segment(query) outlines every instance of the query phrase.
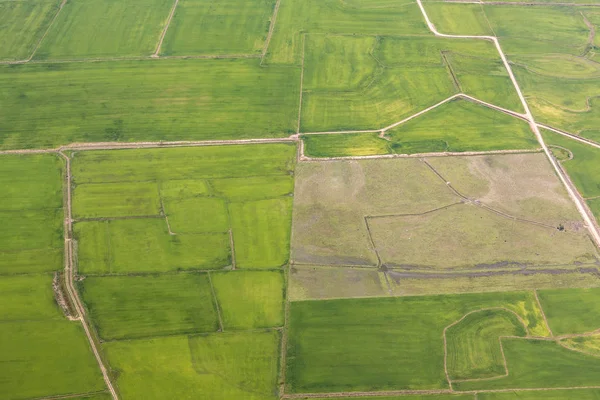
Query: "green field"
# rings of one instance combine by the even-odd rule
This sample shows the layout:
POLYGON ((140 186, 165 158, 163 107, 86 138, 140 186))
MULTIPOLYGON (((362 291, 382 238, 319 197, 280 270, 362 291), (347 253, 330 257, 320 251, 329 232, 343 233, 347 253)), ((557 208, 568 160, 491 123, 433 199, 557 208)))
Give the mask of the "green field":
POLYGON ((99 336, 104 340, 125 339, 173 334, 213 332, 218 329, 217 313, 212 295, 208 276, 204 274, 173 274, 175 275, 115 277, 88 277, 80 285, 82 297, 89 309, 91 318, 96 323, 99 336))
POLYGON ((194 55, 198 54, 209 55, 224 54, 233 55, 261 53, 269 28, 269 23, 275 4, 275 0, 231 0, 215 2, 208 2, 200 0, 180 0, 164 42, 161 53, 165 55, 194 55))
POLYGON ((504 107, 521 111, 521 106, 495 48, 486 42, 407 37, 369 37, 308 35, 305 45, 301 131, 306 132, 337 130, 378 129, 387 126, 459 92, 463 92, 504 107))
POLYGON ((182 399, 202 397, 218 400, 242 399, 255 400, 277 400, 276 391, 278 365, 279 333, 275 331, 265 332, 222 334, 202 336, 176 336, 141 340, 121 341, 107 343, 104 347, 113 371, 119 371, 116 383, 123 398, 162 399, 166 397, 182 399))
POLYGON ((166 60, 85 63, 37 64, 13 66, 0 66, 0 83, 3 93, 0 103, 3 112, 0 117, 0 148, 50 147, 71 142, 233 139, 253 137, 282 137, 294 131, 297 123, 299 69, 273 66, 260 68, 258 60, 166 60))
POLYGON ((532 293, 520 292, 504 293, 417 297, 291 302, 288 336, 286 390, 291 393, 415 389, 444 389, 448 387, 444 374, 444 350, 442 332, 445 327, 458 320, 467 312, 490 307, 502 307, 517 313, 523 318, 528 329, 534 329, 543 322, 532 293))
POLYGON ((388 141, 379 137, 378 133, 360 133, 356 134, 324 135, 305 135, 302 137, 305 147, 305 155, 311 157, 331 157, 362 156, 391 154, 392 150, 388 141))
POLYGON ((478 394, 478 398, 482 400, 595 400, 600 399, 600 390, 596 389, 581 389, 579 390, 568 390, 546 391, 542 391, 503 393, 484 393, 478 394))
POLYGON ((4 1, 0 3, 0 36, 2 40, 0 48, 0 60, 20 60, 27 59, 32 53, 45 32, 48 28, 58 9, 60 2, 59 0, 28 0, 26 1, 4 1))
POLYGON ((539 295, 542 306, 546 311, 546 315, 551 329, 556 335, 569 334, 580 334, 598 330, 600 327, 600 309, 598 305, 600 297, 600 289, 567 289, 539 291, 539 295))
POLYGON ((151 55, 154 51, 172 4, 172 0, 131 0, 124 2, 116 0, 84 0, 80 1, 67 1, 36 55, 35 59, 69 59, 135 56, 151 55))

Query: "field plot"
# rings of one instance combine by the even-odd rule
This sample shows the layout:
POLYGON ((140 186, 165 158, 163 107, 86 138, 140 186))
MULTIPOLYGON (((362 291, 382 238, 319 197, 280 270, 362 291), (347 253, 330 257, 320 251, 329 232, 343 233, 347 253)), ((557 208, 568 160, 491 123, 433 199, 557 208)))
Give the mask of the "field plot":
MULTIPOLYGON (((418 389, 444 389, 449 387, 444 375, 444 345, 442 334, 445 327, 458 320, 468 312, 484 308, 499 308, 515 312, 523 321, 528 332, 532 330, 543 332, 543 320, 533 293, 517 292, 444 296, 333 300, 292 302, 290 312, 291 317, 288 334, 286 393, 418 389)), ((600 360, 595 362, 600 368, 600 360)))
POLYGON ((477 41, 406 37, 365 37, 322 35, 306 35, 305 46, 301 132, 336 130, 379 129, 402 119, 459 92, 463 92, 506 108, 522 111, 518 99, 495 48, 489 43, 477 41))
POLYGON ((542 306, 546 310, 546 315, 549 324, 554 333, 558 335, 571 334, 581 334, 595 331, 600 329, 600 309, 599 305, 600 297, 600 290, 595 288, 591 289, 568 289, 539 291, 539 295, 542 306))
POLYGON ((13 66, 0 66, 0 87, 4 95, 0 100, 0 148, 50 147, 73 142, 228 139, 268 137, 281 137, 295 131, 297 125, 300 69, 274 66, 261 67, 258 60, 170 60, 159 60, 83 63, 37 64, 13 66))
POLYGON ((32 155, 28 156, 3 156, 0 165, 0 185, 3 189, 0 198, 0 206, 3 228, 0 232, 0 392, 4 398, 23 399, 101 391, 105 388, 101 373, 79 322, 67 320, 56 299, 54 278, 51 273, 63 268, 62 187, 63 164, 57 155, 32 155))
POLYGON ((573 390, 538 391, 527 392, 499 393, 483 393, 477 395, 480 400, 595 400, 600 399, 600 390, 596 389, 578 389, 573 390))
POLYGON ((32 53, 46 30, 47 30, 59 7, 60 0, 26 0, 24 1, 6 1, 0 2, 0 51, 0 60, 20 60, 27 59, 32 53))
POLYGON ((163 44, 161 54, 168 55, 230 55, 253 54, 261 53, 268 33, 271 17, 274 11, 276 0, 231 0, 215 2, 208 2, 201 0, 180 0, 163 44))
POLYGON ((580 193, 586 200, 588 205, 598 221, 600 221, 600 182, 600 178, 596 172, 600 165, 600 150, 582 143, 569 139, 546 130, 541 131, 547 141, 552 147, 553 153, 557 156, 557 152, 567 152, 567 157, 562 159, 562 165, 566 170, 580 193))
POLYGON ((67 1, 35 56, 36 59, 68 59, 151 55, 153 53, 172 5, 172 0, 130 0, 125 2, 116 0, 82 0, 80 1, 67 1))
POLYGON ((281 2, 273 36, 268 51, 267 62, 278 64, 293 64, 300 65, 303 51, 303 33, 326 33, 360 35, 430 35, 416 3, 409 0, 394 1, 388 0, 346 1, 342 2, 334 0, 293 0, 281 2))
POLYGON ((292 258, 295 264, 382 267, 422 273, 461 271, 470 271, 474 273, 531 269, 551 266, 559 270, 574 270, 574 263, 594 268, 599 256, 578 215, 542 153, 512 155, 434 158, 425 160, 407 159, 315 162, 302 163, 298 166, 293 229, 292 258))
POLYGON ((278 366, 279 331, 255 332, 215 334, 204 336, 177 336, 139 340, 113 342, 106 344, 105 348, 111 365, 120 372, 116 381, 123 399, 133 399, 140 398, 151 399, 176 398, 180 399, 201 397, 219 400, 239 399, 258 400, 277 400, 276 390, 278 366))

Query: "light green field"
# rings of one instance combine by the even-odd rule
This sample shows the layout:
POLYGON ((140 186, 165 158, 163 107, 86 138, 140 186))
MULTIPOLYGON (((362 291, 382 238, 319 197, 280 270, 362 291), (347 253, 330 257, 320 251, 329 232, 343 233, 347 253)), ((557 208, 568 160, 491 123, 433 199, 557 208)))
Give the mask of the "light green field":
POLYGON ((126 183, 91 184, 77 185, 73 191, 73 214, 74 218, 120 217, 132 216, 140 216, 159 215, 161 206, 158 189, 156 184, 151 182, 139 182, 133 183, 130 182, 126 183), (114 195, 118 192, 118 196, 114 195))
POLYGON ((507 292, 503 293, 419 297, 358 299, 291 302, 288 336, 286 387, 287 393, 422 389, 447 389, 448 385, 444 375, 444 351, 442 335, 443 329, 470 311, 490 307, 506 307, 522 316, 530 330, 544 323, 532 292, 507 292))
MULTIPOLYGON (((244 178, 248 176, 277 176, 277 180, 282 176, 289 176, 293 171, 296 152, 295 146, 291 144, 268 144, 266 145, 243 145, 196 147, 169 149, 155 149, 103 151, 89 151, 77 153, 73 156, 72 169, 73 179, 76 184, 118 182, 187 180, 183 185, 190 185, 189 179, 244 178)), ((206 190, 204 184, 199 185, 201 189, 180 188, 180 182, 172 182, 170 186, 174 192, 170 196, 177 198, 181 190, 189 190, 195 194, 202 194, 206 190)))
POLYGON ((527 332, 516 315, 504 310, 487 310, 468 315, 464 320, 446 330, 448 352, 447 366, 450 379, 474 379, 489 378, 504 375, 506 371, 499 336, 526 336, 527 332))
POLYGON ((582 389, 578 390, 566 390, 544 391, 534 391, 530 392, 524 391, 517 392, 489 393, 484 393, 478 394, 478 399, 483 400, 595 400, 600 399, 600 390, 596 389, 582 389))
POLYGON ((212 232, 227 232, 229 228, 229 219, 227 206, 224 200, 215 198, 205 197, 190 198, 166 201, 164 207, 172 231, 178 234, 182 234, 212 232))
MULTIPOLYGON (((211 180, 211 185, 216 196, 224 197, 234 202, 260 200, 278 197, 289 196, 293 193, 294 185, 294 179, 292 175, 288 174, 283 174, 279 176, 272 175, 266 176, 250 176, 241 178, 219 179, 211 180)), ((288 159, 284 163, 288 165, 292 162, 288 159)), ((270 160, 265 159, 265 162, 270 162, 270 160)))
POLYGON ((406 37, 367 37, 310 35, 306 37, 305 71, 304 75, 301 131, 306 132, 337 130, 377 129, 387 126, 438 102, 460 91, 504 107, 521 111, 521 106, 503 65, 494 47, 489 43, 470 40, 455 40, 406 37))
POLYGON ((541 290, 538 294, 543 307, 551 329, 556 335, 584 333, 594 331, 600 328, 600 289, 593 288, 591 289, 571 289, 549 290, 541 290))
POLYGON ((26 59, 30 56, 52 20, 57 12, 60 0, 29 0, 25 1, 6 1, 0 2, 0 60, 21 60, 26 59))
POLYGON ((130 0, 125 2, 116 0, 83 0, 79 1, 68 1, 63 8, 36 55, 35 59, 67 59, 113 57, 150 55, 154 52, 172 5, 172 0, 130 0))
POLYGON ((171 274, 160 275, 121 277, 88 277, 80 285, 80 291, 101 338, 107 340, 190 333, 215 332, 218 328, 217 314, 207 274, 171 274))
POLYGON ((427 3, 425 8, 430 19, 435 25, 438 31, 445 34, 464 35, 494 35, 492 31, 482 6, 477 4, 457 4, 438 2, 424 1, 427 3))
POLYGON ((388 141, 379 137, 377 133, 359 133, 357 134, 321 135, 305 135, 302 137, 305 147, 305 155, 312 157, 329 157, 360 156, 388 154, 392 153, 391 147, 388 141))
POLYGON ((509 375, 503 378, 490 380, 459 382, 454 383, 455 390, 499 389, 512 388, 533 388, 576 387, 597 386, 600 379, 600 360, 596 357, 566 349, 553 341, 537 340, 527 340, 506 338, 502 340, 505 355, 509 371, 509 375))
POLYGON ((106 343, 104 347, 113 370, 119 372, 116 382, 122 398, 162 399, 167 398, 187 399, 200 397, 217 400, 244 399, 251 400, 275 400, 277 388, 279 333, 275 331, 268 332, 215 334, 204 336, 177 336, 140 340, 125 341, 106 343))
POLYGON ((236 271, 232 272, 212 273, 211 277, 218 302, 220 306, 224 329, 252 329, 282 326, 284 321, 283 311, 285 294, 283 273, 279 271, 236 271))
POLYGON ((273 66, 261 67, 258 60, 155 60, 87 63, 37 64, 14 66, 0 66, 0 87, 3 93, 0 103, 0 148, 50 147, 71 142, 230 139, 257 137, 281 137, 295 131, 297 123, 300 69, 273 66))
POLYGON ((215 269, 230 265, 229 237, 225 233, 182 235, 169 235, 165 219, 133 219, 96 222, 82 222, 74 225, 74 234, 78 249, 78 267, 83 274, 100 274, 146 272, 160 272, 180 270, 215 269))
POLYGON ((58 320, 62 319, 61 312, 55 302, 52 287, 52 275, 47 274, 45 275, 30 275, 2 276, 0 279, 0 322, 27 320, 33 321, 53 319, 58 320))
POLYGON ((526 122, 469 101, 461 100, 454 100, 386 132, 386 136, 390 137, 392 150, 397 153, 421 153, 439 151, 449 151, 453 152, 498 150, 505 149, 534 149, 540 147, 526 122))
POLYGON ((375 0, 359 1, 353 0, 342 2, 334 0, 289 0, 281 3, 273 36, 268 51, 267 62, 278 64, 293 64, 300 65, 303 51, 303 33, 336 33, 360 35, 404 35, 409 34, 430 35, 416 3, 409 0, 394 1, 390 0, 375 0))
MULTIPOLYGON (((381 396, 371 397, 365 397, 361 396, 362 399, 367 400, 472 400, 474 395, 466 394, 441 394, 439 395, 405 395, 394 397, 381 396)), ((354 397, 337 397, 338 399, 343 400, 351 400, 356 398, 354 397)), ((324 398, 318 399, 316 400, 327 400, 328 397, 324 398)))
POLYGON ((292 200, 291 196, 272 199, 241 203, 231 203, 229 207, 234 245, 236 266, 243 268, 270 268, 279 267, 287 263, 289 255, 292 216, 291 212, 292 200))
POLYGON ((0 197, 0 218, 3 222, 4 229, 0 229, 0 274, 33 273, 53 271, 62 268, 62 251, 64 246, 62 221, 63 217, 62 203, 63 197, 61 184, 63 164, 59 158, 54 155, 3 155, 0 164, 0 186, 2 190, 0 197))
POLYGON ((560 341, 561 345, 574 350, 589 354, 596 357, 600 356, 600 334, 598 335, 586 336, 567 338, 560 341))
POLYGON ((542 130, 543 135, 545 139, 549 144, 556 145, 566 148, 573 154, 573 159, 563 161, 562 164, 580 193, 583 197, 588 198, 600 196, 600 178, 596 172, 600 166, 600 150, 590 146, 548 131, 542 130))
POLYGON ((261 53, 269 29, 270 19, 273 13, 275 5, 275 0, 230 0, 215 2, 208 2, 200 0, 181 0, 178 5, 163 44, 161 54, 168 55, 223 54, 232 55, 261 53))

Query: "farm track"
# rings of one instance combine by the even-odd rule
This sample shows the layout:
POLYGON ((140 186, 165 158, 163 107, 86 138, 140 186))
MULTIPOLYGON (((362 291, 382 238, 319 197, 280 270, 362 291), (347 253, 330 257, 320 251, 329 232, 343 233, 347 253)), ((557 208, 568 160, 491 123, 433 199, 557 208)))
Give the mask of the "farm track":
POLYGON ((169 28, 177 7, 179 2, 179 0, 175 0, 173 5, 171 9, 165 24, 165 26, 158 41, 155 52, 153 53, 151 57, 154 58, 159 58, 159 55, 164 39, 169 28))
POLYGON ((66 196, 64 230, 65 242, 65 282, 68 296, 77 314, 76 317, 80 322, 84 330, 98 364, 103 376, 105 382, 109 390, 113 400, 118 400, 117 394, 109 377, 108 372, 104 364, 88 323, 86 319, 85 309, 76 289, 73 284, 74 280, 73 230, 72 207, 72 186, 71 161, 69 157, 60 151, 58 154, 64 159, 66 164, 65 183, 65 188, 66 196))
POLYGON ((277 0, 276 4, 275 5, 273 13, 270 20, 269 30, 261 54, 261 66, 266 56, 268 49, 274 30, 278 13, 280 6, 281 0, 277 0))
POLYGON ((106 391, 99 391, 95 392, 90 392, 77 394, 65 395, 61 395, 45 397, 30 399, 28 400, 49 400, 68 399, 78 398, 77 399, 87 396, 90 396, 102 394, 106 393, 106 391))
POLYGON ((583 219, 592 238, 596 246, 600 248, 600 230, 591 211, 575 187, 573 183, 562 167, 552 154, 545 141, 531 112, 510 65, 500 45, 499 41, 496 36, 452 35, 444 34, 439 32, 431 21, 422 3, 422 0, 416 0, 428 27, 435 36, 449 38, 472 39, 492 41, 498 52, 521 101, 528 122, 532 130, 550 162, 576 206, 583 219))

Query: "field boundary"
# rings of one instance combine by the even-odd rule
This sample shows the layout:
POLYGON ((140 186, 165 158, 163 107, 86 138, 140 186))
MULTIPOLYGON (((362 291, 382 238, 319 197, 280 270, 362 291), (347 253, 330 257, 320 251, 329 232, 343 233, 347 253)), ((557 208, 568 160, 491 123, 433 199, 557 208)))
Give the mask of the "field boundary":
POLYGON ((66 202, 65 207, 64 233, 65 239, 65 280, 67 292, 77 314, 77 318, 82 325, 106 384, 109 390, 113 400, 118 400, 118 396, 109 376, 95 341, 92 335, 86 319, 85 309, 77 291, 73 284, 74 280, 73 237, 72 200, 72 185, 71 162, 70 158, 62 152, 58 152, 59 156, 65 160, 65 198, 66 202))
POLYGON ((166 21, 165 26, 159 38, 155 51, 151 56, 153 58, 157 58, 161 57, 159 55, 164 39, 169 28, 177 7, 179 2, 179 0, 175 0, 166 21))
POLYGON ((591 211, 577 190, 569 177, 552 154, 545 141, 538 127, 507 59, 496 36, 456 35, 451 35, 440 33, 430 19, 422 3, 422 0, 416 0, 430 31, 436 36, 450 38, 475 39, 492 41, 498 52, 521 101, 526 117, 531 129, 545 153, 547 158, 552 165, 582 217, 596 247, 600 247, 600 230, 591 211))
POLYGON ((224 332, 224 328, 220 305, 215 291, 210 272, 207 272, 207 274, 211 290, 211 292, 214 302, 217 313, 219 328, 220 329, 216 332, 224 332))
POLYGON ((494 5, 523 6, 544 6, 548 7, 557 6, 582 7, 600 7, 600 4, 594 3, 580 3, 558 2, 543 2, 527 1, 523 2, 515 1, 514 2, 508 1, 489 1, 481 0, 483 1, 473 0, 437 0, 432 1, 428 1, 428 3, 446 3, 469 4, 494 5))
POLYGON ((270 23, 268 32, 267 37, 265 40, 261 54, 261 60, 260 65, 262 65, 268 51, 268 49, 274 31, 278 13, 280 6, 281 0, 277 0, 275 4, 274 10, 270 20, 270 23))
POLYGON ((40 397, 31 399, 28 400, 49 400, 68 399, 92 396, 107 393, 104 389, 103 391, 99 391, 82 393, 78 394, 60 395, 44 397, 40 397))

